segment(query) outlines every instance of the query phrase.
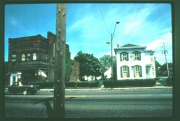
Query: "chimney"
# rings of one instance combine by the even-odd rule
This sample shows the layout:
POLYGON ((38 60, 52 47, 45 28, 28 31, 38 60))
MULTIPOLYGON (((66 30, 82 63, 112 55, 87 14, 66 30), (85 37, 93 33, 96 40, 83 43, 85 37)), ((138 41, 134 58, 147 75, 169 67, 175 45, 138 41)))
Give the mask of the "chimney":
POLYGON ((119 44, 117 44, 118 49, 119 48, 119 44))

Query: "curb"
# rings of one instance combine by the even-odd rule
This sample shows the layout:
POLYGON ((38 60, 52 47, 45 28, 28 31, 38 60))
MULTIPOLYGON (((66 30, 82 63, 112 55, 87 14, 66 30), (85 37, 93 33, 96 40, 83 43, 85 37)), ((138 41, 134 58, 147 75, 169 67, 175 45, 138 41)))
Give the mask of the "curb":
MULTIPOLYGON (((172 87, 158 86, 154 87, 134 87, 120 88, 113 88, 112 90, 124 90, 139 89, 172 89, 172 87)), ((73 88, 71 89, 64 89, 68 91, 69 91, 73 90, 71 91, 75 90, 73 91, 77 90, 75 91, 80 90, 87 90, 85 91, 90 90, 88 91, 93 90, 100 90, 98 91, 103 90, 110 90, 112 89, 110 88, 91 88, 93 89, 87 88, 80 88, 76 89, 78 88, 74 89, 73 88)), ((41 89, 38 91, 45 91, 52 92, 55 90, 53 89, 41 89)))

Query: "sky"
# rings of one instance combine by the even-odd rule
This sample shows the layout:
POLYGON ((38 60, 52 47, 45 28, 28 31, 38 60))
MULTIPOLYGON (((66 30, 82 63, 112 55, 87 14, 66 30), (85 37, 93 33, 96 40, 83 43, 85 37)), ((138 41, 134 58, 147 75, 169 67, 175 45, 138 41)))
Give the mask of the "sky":
MULTIPOLYGON (((70 45, 71 58, 73 59, 79 51, 86 53, 93 54, 95 57, 100 58, 104 55, 110 55, 111 51, 110 48, 110 44, 105 43, 111 40, 111 35, 114 31, 113 42, 113 49, 118 45, 122 46, 126 44, 133 44, 137 45, 146 46, 148 50, 153 50, 157 61, 161 64, 165 64, 165 57, 162 53, 162 43, 164 43, 167 50, 167 61, 172 63, 172 23, 171 4, 158 4, 126 3, 117 4, 117 3, 108 4, 98 3, 99 4, 93 3, 90 4, 86 3, 76 3, 72 4, 68 3, 70 4, 66 4, 66 43, 70 45), (117 21, 120 21, 120 24, 116 24, 117 21)), ((6 4, 5 7, 5 36, 4 40, 5 46, 5 61, 8 61, 8 38, 16 38, 21 37, 32 36, 40 34, 47 38, 47 32, 49 31, 55 34, 56 18, 56 4, 6 4)))

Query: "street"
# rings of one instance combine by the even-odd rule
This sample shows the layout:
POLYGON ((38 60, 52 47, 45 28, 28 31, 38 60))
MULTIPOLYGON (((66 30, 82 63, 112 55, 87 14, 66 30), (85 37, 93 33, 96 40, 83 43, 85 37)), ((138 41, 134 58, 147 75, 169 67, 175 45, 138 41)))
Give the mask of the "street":
MULTIPOLYGON (((118 90, 108 90, 110 89, 102 90, 65 90, 65 118, 103 118, 134 117, 172 117, 172 89, 170 88, 164 89, 140 89, 118 90)), ((22 118, 20 117, 33 118, 48 118, 47 112, 46 107, 44 101, 45 99, 49 100, 51 107, 53 107, 53 92, 43 91, 38 91, 37 95, 20 95, 22 94, 14 95, 5 95, 5 113, 6 117, 17 117, 22 118)))

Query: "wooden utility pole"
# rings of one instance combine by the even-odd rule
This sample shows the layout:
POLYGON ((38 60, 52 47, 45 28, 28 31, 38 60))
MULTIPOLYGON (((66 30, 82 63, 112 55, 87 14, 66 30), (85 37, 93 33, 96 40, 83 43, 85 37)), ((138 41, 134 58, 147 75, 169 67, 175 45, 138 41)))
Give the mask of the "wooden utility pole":
POLYGON ((163 54, 165 55, 165 59, 167 68, 168 78, 169 76, 169 69, 167 59, 166 55, 167 51, 165 48, 165 44, 163 43, 162 42, 163 46, 163 54))
POLYGON ((65 56, 66 33, 66 4, 57 4, 56 15, 56 35, 55 52, 55 65, 54 70, 55 68, 54 81, 54 117, 57 118, 64 118, 65 116, 65 83, 64 85, 65 79, 65 63, 66 54, 65 56))

